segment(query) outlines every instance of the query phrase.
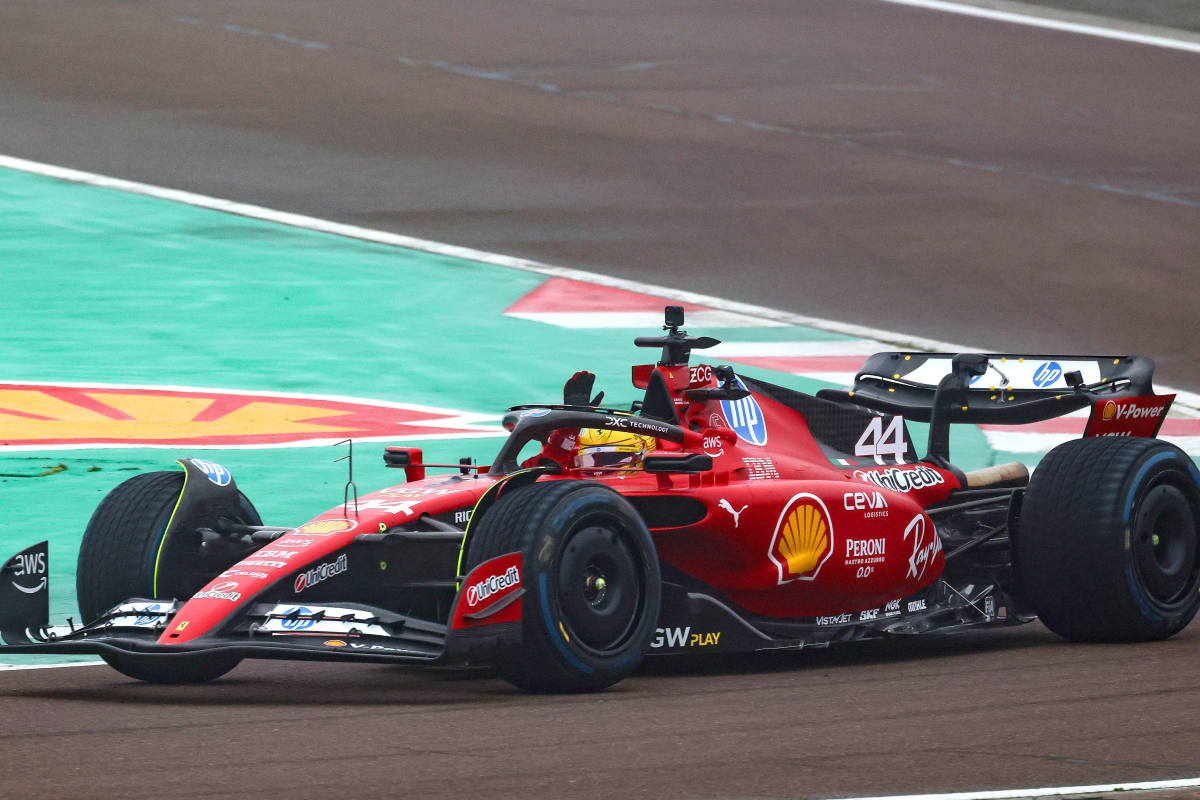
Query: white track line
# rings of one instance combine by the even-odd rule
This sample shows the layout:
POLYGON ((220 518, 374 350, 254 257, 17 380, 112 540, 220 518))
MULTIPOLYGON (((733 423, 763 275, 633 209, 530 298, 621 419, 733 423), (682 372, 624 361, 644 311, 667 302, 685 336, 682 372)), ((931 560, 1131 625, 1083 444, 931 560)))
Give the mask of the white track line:
MULTIPOLYGON (((1051 17, 1002 10, 980 6, 934 0, 880 0, 886 2, 952 13, 1067 32, 1089 35, 1135 43, 1191 52, 1200 54, 1200 42, 1144 33, 1117 27, 1077 22, 1051 17)), ((1114 20, 1114 25, 1120 24, 1114 20)))
MULTIPOLYGON (((741 302, 563 267, 381 231, 185 192, 7 156, 0 155, 0 168, 7 168, 83 184, 112 189, 178 202, 198 207, 351 238, 454 257, 546 275, 655 295, 665 298, 778 322, 877 341, 894 348, 946 352, 995 352, 994 348, 964 346, 932 339, 792 313, 741 302)), ((1200 414, 1200 395, 1159 386, 1160 393, 1177 393, 1175 405, 1200 414)), ((888 2, 911 2, 907 0, 884 0, 888 2)))
POLYGON ((915 795, 857 798, 852 798, 847 800, 1009 800, 1022 798, 1079 795, 1123 791, 1141 791, 1196 787, 1200 786, 1200 778, 1131 783, 1027 789, 915 795))
POLYGON ((790 325, 799 325, 851 336, 876 339, 896 347, 906 347, 923 350, 965 350, 970 348, 935 340, 785 312, 754 305, 568 268, 376 230, 141 183, 0 155, 0 168, 8 168, 84 184, 124 191, 271 222, 358 239, 547 275, 660 296, 665 298, 775 321, 790 325))
POLYGON ((98 659, 97 661, 77 662, 50 664, 14 664, 0 663, 0 672, 39 669, 48 669, 102 665, 107 663, 98 659))

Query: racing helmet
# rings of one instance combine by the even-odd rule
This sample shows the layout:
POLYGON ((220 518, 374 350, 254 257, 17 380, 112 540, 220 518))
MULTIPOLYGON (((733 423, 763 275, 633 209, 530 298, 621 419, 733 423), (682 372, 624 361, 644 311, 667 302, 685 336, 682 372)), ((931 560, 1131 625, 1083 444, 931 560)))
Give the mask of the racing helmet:
POLYGON ((597 468, 605 468, 606 472, 615 468, 633 469, 641 466, 642 460, 646 453, 655 449, 657 445, 655 438, 622 431, 602 429, 582 429, 579 434, 575 461, 576 467, 582 470, 597 468))

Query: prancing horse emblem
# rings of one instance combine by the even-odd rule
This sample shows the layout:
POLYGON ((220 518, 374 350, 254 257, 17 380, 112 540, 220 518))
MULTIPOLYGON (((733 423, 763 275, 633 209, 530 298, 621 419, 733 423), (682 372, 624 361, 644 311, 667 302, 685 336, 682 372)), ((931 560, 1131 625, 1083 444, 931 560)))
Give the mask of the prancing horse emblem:
POLYGON ((739 515, 744 512, 748 505, 743 506, 742 509, 735 511, 731 504, 726 499, 722 498, 719 502, 719 507, 725 509, 733 516, 735 523, 735 528, 737 528, 739 524, 739 515))

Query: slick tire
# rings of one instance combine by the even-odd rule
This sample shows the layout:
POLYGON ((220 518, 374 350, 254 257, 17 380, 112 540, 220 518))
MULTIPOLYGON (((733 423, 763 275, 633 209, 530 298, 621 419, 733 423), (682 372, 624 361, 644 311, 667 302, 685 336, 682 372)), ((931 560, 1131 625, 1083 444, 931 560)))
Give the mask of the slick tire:
POLYGON ((1200 474, 1189 457, 1175 445, 1148 438, 1102 437, 1071 441, 1052 450, 1035 470, 1024 497, 1017 533, 1017 567, 1022 594, 1050 630, 1073 641, 1130 642, 1165 639, 1185 628, 1200 608, 1200 550, 1197 533, 1200 522, 1200 474))
MULTIPOLYGON (((159 547, 184 485, 184 473, 179 470, 140 474, 120 484, 107 495, 94 512, 84 533, 77 565, 77 594, 83 623, 90 623, 115 606, 131 597, 154 598, 154 574, 159 547)), ((143 680, 164 683, 186 683, 210 680, 233 669, 240 657, 181 659, 142 659, 107 654, 104 659, 121 673, 143 680)), ((261 519, 248 499, 241 494, 242 523, 261 526, 261 519)))
POLYGON ((656 550, 646 526, 632 505, 614 490, 589 481, 553 480, 537 483, 502 497, 484 516, 468 547, 467 562, 471 567, 506 553, 522 553, 522 644, 500 652, 495 663, 501 675, 517 687, 532 692, 585 692, 602 690, 624 679, 638 666, 648 648, 657 623, 661 598, 661 581, 656 550))

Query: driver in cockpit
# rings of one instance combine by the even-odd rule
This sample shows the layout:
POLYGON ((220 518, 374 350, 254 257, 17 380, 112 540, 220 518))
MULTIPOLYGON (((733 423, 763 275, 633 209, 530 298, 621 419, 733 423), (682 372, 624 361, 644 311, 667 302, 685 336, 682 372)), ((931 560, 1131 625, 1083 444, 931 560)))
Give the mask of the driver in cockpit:
MULTIPOLYGON (((620 473, 640 467, 645 454, 657 448, 657 442, 654 438, 621 431, 602 429, 559 429, 551 434, 539 453, 522 463, 522 467, 547 466, 546 461, 555 463, 562 469, 578 469, 593 475, 620 473)), ((593 408, 598 407, 604 396, 603 391, 589 400, 596 376, 586 370, 575 373, 564 385, 564 405, 593 408)))

